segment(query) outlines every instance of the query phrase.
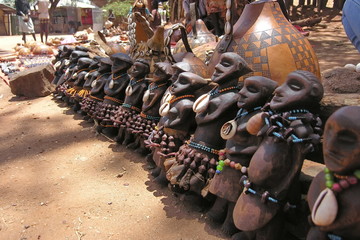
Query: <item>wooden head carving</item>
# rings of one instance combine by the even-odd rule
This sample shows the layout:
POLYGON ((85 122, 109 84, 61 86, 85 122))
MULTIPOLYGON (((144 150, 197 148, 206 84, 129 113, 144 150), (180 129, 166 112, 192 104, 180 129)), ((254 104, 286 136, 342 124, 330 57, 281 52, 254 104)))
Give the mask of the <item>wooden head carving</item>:
POLYGON ((324 158, 326 169, 315 177, 309 189, 308 196, 308 202, 311 212, 311 220, 315 225, 310 230, 307 237, 308 240, 337 238, 338 239, 360 239, 360 234, 358 230, 360 226, 360 187, 359 183, 360 175, 360 126, 359 122, 360 112, 360 107, 356 106, 348 106, 340 109, 331 115, 327 121, 325 126, 323 148, 324 158))
POLYGON ((121 72, 126 72, 133 64, 133 62, 129 55, 122 53, 117 53, 112 55, 111 55, 110 59, 112 60, 112 66, 111 71, 112 69, 112 74, 115 74, 121 72))
POLYGON ((270 108, 275 111, 281 112, 286 111, 297 108, 298 109, 302 109, 315 110, 323 96, 324 91, 322 85, 319 80, 315 75, 311 73, 306 71, 299 70, 290 73, 287 77, 285 83, 275 89, 274 96, 270 103, 270 108))
POLYGON ((273 93, 277 85, 277 83, 271 79, 259 76, 253 76, 245 79, 244 84, 242 88, 239 92, 239 96, 237 104, 239 108, 245 109, 249 111, 256 107, 262 106, 269 100, 273 93))
POLYGON ((134 63, 131 69, 130 68, 130 73, 131 77, 136 78, 134 79, 139 79, 144 78, 148 73, 149 75, 150 69, 150 65, 148 61, 143 59, 139 58, 134 63))

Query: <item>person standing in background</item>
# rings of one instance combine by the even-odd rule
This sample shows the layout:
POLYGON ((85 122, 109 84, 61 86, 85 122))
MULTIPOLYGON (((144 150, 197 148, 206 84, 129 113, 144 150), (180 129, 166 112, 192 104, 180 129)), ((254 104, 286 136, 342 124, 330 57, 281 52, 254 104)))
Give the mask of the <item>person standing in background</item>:
POLYGON ((343 13, 342 18, 342 23, 344 27, 346 33, 349 39, 358 51, 360 52, 360 17, 359 15, 360 11, 360 2, 357 0, 347 0, 344 5, 343 10, 342 8, 343 13))
POLYGON ((151 27, 154 31, 158 28, 157 27, 161 25, 161 17, 159 12, 158 11, 158 0, 153 0, 152 4, 152 8, 153 8, 151 12, 151 13, 153 17, 154 18, 150 21, 150 25, 151 27))
POLYGON ((47 41, 49 30, 49 20, 50 18, 48 9, 50 4, 49 1, 50 0, 39 0, 36 4, 38 7, 39 18, 40 24, 40 31, 41 43, 42 41, 44 44, 43 38, 44 33, 45 35, 45 44, 47 41))
POLYGON ((19 24, 19 30, 22 34, 23 35, 22 39, 26 44, 26 34, 28 33, 32 34, 35 42, 36 40, 35 32, 34 30, 34 26, 31 17, 29 16, 30 14, 30 6, 27 0, 16 0, 15 3, 17 13, 19 24))

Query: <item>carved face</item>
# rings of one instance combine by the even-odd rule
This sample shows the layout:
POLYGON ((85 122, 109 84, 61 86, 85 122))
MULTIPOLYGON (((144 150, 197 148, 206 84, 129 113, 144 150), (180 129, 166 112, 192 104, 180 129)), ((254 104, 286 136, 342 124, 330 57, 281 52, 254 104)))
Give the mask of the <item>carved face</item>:
POLYGON ((271 109, 278 111, 285 111, 293 109, 306 108, 310 108, 312 104, 316 104, 321 98, 323 93, 322 85, 313 81, 307 76, 299 73, 296 71, 289 74, 285 83, 274 90, 274 96, 271 101, 270 104, 271 109))
POLYGON ((153 78, 152 81, 155 82, 165 80, 169 77, 168 76, 161 68, 157 67, 154 72, 153 78))
POLYGON ((239 92, 239 96, 237 104, 239 108, 243 108, 249 110, 259 106, 263 106, 271 95, 277 85, 276 82, 264 77, 256 76, 245 78, 243 88, 239 92))
POLYGON ((360 116, 360 107, 356 106, 344 107, 334 113, 327 121, 325 126, 323 148, 324 159, 327 167, 332 171, 341 174, 350 174, 354 171, 360 168, 360 126, 359 122, 360 116))
POLYGON ((175 68, 174 70, 174 74, 172 75, 170 79, 172 83, 176 82, 181 72, 182 74, 183 70, 175 68))
POLYGON ((123 61, 119 60, 115 60, 113 63, 111 70, 112 70, 112 73, 115 73, 128 70, 131 66, 130 63, 123 61))
POLYGON ((103 73, 104 72, 109 72, 111 69, 111 65, 106 64, 104 63, 100 63, 100 65, 98 71, 99 72, 103 73))
POLYGON ((192 80, 188 79, 187 75, 183 74, 180 74, 177 80, 171 85, 170 89, 170 93, 173 95, 180 96, 178 95, 184 94, 184 92, 188 91, 191 86, 191 81, 192 80))
POLYGON ((132 67, 130 71, 130 75, 135 78, 140 78, 144 77, 147 73, 147 71, 148 67, 144 64, 139 62, 135 62, 132 67))
POLYGON ((225 53, 221 55, 221 57, 219 63, 215 66, 215 70, 211 78, 212 81, 219 84, 225 81, 234 77, 234 73, 238 71, 238 66, 239 68, 238 62, 230 54, 226 53, 225 53))

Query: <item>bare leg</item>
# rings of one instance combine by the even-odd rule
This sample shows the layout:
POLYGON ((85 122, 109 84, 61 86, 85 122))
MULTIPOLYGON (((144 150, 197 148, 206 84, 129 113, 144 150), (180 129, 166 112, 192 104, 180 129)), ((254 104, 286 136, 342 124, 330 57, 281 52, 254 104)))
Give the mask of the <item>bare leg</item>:
POLYGON ((32 35, 35 42, 36 40, 36 38, 35 33, 32 33, 32 35))
POLYGON ((25 44, 26 42, 26 33, 22 33, 23 36, 22 39, 24 42, 25 44))
POLYGON ((43 38, 43 32, 40 32, 40 34, 41 42, 44 43, 43 38))

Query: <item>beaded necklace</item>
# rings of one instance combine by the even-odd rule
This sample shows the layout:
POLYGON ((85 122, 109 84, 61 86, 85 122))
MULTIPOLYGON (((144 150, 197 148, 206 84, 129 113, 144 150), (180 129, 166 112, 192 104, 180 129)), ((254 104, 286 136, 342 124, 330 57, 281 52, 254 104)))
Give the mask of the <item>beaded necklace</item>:
POLYGON ((156 121, 160 120, 160 117, 156 116, 154 116, 148 115, 142 112, 140 114, 141 117, 149 120, 156 120, 156 121))
POLYGON ((184 96, 180 96, 175 98, 174 97, 173 99, 174 95, 169 102, 171 104, 181 99, 186 98, 195 98, 195 96, 193 95, 182 95, 184 96))
POLYGON ((122 73, 124 74, 121 74, 118 76, 114 78, 114 74, 112 74, 112 80, 116 80, 128 74, 126 73, 122 73))
POLYGON ((220 94, 220 93, 228 91, 235 89, 238 89, 239 91, 239 87, 237 86, 234 86, 230 87, 224 88, 220 90, 218 89, 220 88, 216 87, 209 92, 210 97, 213 97, 220 94))
POLYGON ((161 87, 167 84, 167 82, 162 84, 156 85, 157 84, 155 83, 151 83, 148 87, 148 89, 151 93, 151 91, 161 87), (153 84, 155 84, 155 86, 152 87, 153 84))
POLYGON ((325 183, 326 187, 332 190, 337 193, 339 193, 345 189, 349 188, 352 185, 356 185, 360 179, 360 170, 355 170, 353 174, 354 175, 350 175, 346 176, 336 174, 331 171, 327 168, 324 169, 325 177, 325 183), (339 179, 341 179, 337 182, 336 183, 334 178, 339 179))
MULTIPOLYGON (((223 169, 224 166, 229 166, 234 169, 241 171, 244 174, 246 174, 247 170, 247 168, 239 163, 235 163, 235 162, 228 159, 225 159, 225 150, 220 150, 219 153, 219 160, 217 164, 216 171, 217 174, 220 174, 223 169)), ((246 109, 241 108, 238 112, 234 120, 236 121, 236 120, 249 114, 253 112, 262 109, 260 108, 262 107, 258 106, 249 111, 244 110, 246 109)))
POLYGON ((93 81, 96 81, 103 77, 105 74, 109 74, 110 73, 105 73, 100 75, 93 81))
POLYGON ((80 73, 81 71, 85 71, 89 69, 87 68, 83 68, 85 69, 81 69, 79 70, 74 74, 73 75, 80 73))
POLYGON ((142 110, 130 104, 124 103, 123 102, 122 107, 123 107, 133 110, 139 112, 142 110))
POLYGON ((133 86, 138 83, 144 81, 144 78, 142 78, 138 80, 135 80, 134 82, 133 77, 130 81, 129 85, 132 86, 133 86))
POLYGON ((192 147, 193 148, 202 150, 213 154, 217 155, 219 154, 219 150, 214 149, 207 146, 203 145, 202 144, 191 141, 187 141, 188 146, 192 147))

